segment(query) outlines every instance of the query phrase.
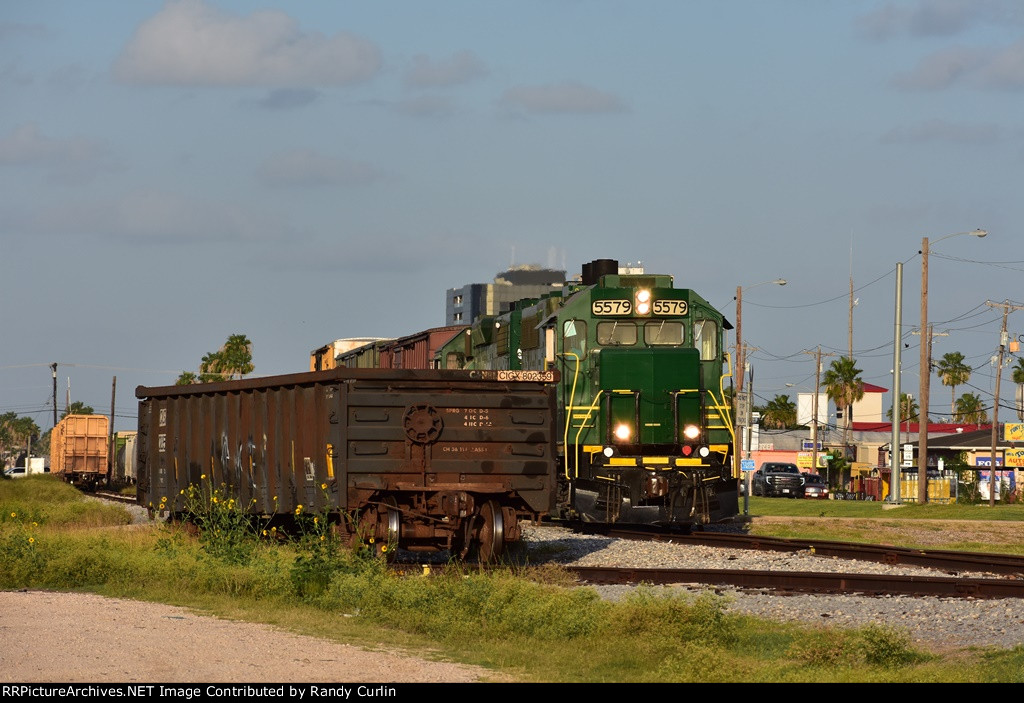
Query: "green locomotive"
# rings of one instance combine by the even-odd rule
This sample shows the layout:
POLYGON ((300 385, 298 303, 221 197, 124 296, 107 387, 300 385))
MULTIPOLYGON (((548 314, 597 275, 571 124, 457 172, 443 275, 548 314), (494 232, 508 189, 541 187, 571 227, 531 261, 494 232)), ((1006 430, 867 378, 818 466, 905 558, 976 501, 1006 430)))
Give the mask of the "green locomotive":
POLYGON ((683 527, 730 520, 738 514, 738 478, 734 463, 734 431, 726 385, 731 374, 724 331, 733 328, 723 315, 691 289, 674 288, 672 275, 620 274, 617 261, 605 259, 583 265, 582 280, 544 298, 520 301, 506 314, 482 317, 440 349, 436 361, 440 368, 497 369, 525 378, 556 368, 559 372, 560 501, 562 517, 590 522, 671 525, 683 527))

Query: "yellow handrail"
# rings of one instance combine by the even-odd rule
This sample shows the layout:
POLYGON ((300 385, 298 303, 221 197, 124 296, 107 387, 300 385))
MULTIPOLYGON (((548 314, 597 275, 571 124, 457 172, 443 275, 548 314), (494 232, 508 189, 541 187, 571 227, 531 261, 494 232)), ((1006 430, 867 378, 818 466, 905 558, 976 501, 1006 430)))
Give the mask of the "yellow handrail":
POLYGON ((566 352, 563 356, 575 358, 576 363, 573 378, 572 388, 569 402, 565 404, 563 447, 563 451, 565 459, 565 475, 568 480, 571 480, 569 469, 568 446, 568 431, 571 418, 570 412, 575 397, 576 387, 579 372, 580 356, 572 352, 566 352))
MULTIPOLYGON (((587 415, 583 418, 575 439, 577 449, 578 448, 580 437, 584 429, 587 429, 587 424, 595 408, 598 408, 598 400, 604 391, 603 389, 599 389, 590 406, 580 406, 583 407, 587 407, 587 415)), ((575 476, 578 476, 578 452, 574 450, 574 456, 576 457, 575 476)), ((567 408, 567 414, 569 412, 567 408)))

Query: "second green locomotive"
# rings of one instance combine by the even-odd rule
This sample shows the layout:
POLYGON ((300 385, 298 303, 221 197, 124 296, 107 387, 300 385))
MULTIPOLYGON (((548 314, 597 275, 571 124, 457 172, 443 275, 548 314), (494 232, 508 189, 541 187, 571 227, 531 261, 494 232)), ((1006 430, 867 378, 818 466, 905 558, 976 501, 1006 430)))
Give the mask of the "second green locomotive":
POLYGON ((603 259, 583 265, 582 280, 546 297, 518 302, 507 314, 482 317, 440 349, 436 363, 443 368, 494 369, 525 377, 555 369, 559 371, 558 393, 563 517, 591 522, 689 526, 730 520, 738 514, 738 483, 734 465, 734 432, 726 384, 731 368, 725 346, 725 330, 732 328, 724 316, 693 290, 673 287, 672 275, 619 273, 618 261, 603 259))

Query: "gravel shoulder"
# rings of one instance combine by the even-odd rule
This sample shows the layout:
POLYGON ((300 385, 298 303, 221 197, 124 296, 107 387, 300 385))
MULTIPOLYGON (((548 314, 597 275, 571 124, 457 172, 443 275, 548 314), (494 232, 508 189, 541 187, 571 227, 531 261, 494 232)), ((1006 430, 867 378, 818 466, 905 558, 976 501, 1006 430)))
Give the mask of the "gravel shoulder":
POLYGON ((92 595, 38 591, 0 592, 0 683, 39 683, 75 682, 162 683, 466 683, 497 680, 494 673, 482 668, 432 660, 393 651, 369 650, 296 634, 268 626, 220 619, 172 606, 92 595))

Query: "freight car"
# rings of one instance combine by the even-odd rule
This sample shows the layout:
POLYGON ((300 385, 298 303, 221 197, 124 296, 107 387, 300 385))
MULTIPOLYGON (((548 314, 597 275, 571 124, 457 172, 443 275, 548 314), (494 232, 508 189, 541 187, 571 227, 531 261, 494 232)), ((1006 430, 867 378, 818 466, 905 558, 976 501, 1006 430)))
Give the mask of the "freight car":
POLYGON ((137 431, 120 431, 115 433, 114 446, 114 454, 111 464, 111 471, 110 484, 115 485, 130 485, 136 482, 136 449, 137 431))
POLYGON ((109 436, 108 432, 109 422, 107 416, 71 414, 60 420, 51 433, 51 458, 50 463, 51 473, 65 481, 85 490, 93 490, 108 479, 109 436))
POLYGON ((738 515, 738 477, 734 467, 734 432, 726 384, 731 374, 724 334, 733 325, 693 290, 674 287, 671 275, 619 273, 618 262, 606 259, 584 264, 581 280, 543 298, 521 301, 505 314, 477 318, 471 327, 440 350, 438 363, 443 368, 558 371, 558 425, 562 516, 589 522, 659 524, 689 528, 696 524, 727 521, 738 515))
POLYGON ((336 358, 336 365, 351 368, 388 368, 425 369, 437 367, 438 350, 466 328, 463 324, 429 329, 396 339, 375 340, 353 349, 340 353, 336 358))
POLYGON ((287 516, 304 512, 327 513, 339 532, 386 549, 388 545, 423 551, 446 549, 462 557, 474 550, 482 560, 492 560, 520 537, 520 519, 539 520, 553 511, 556 492, 555 372, 388 370, 338 368, 324 371, 206 384, 135 389, 139 404, 137 448, 138 503, 181 514, 190 487, 225 486, 238 505, 245 505, 254 515, 287 516))

